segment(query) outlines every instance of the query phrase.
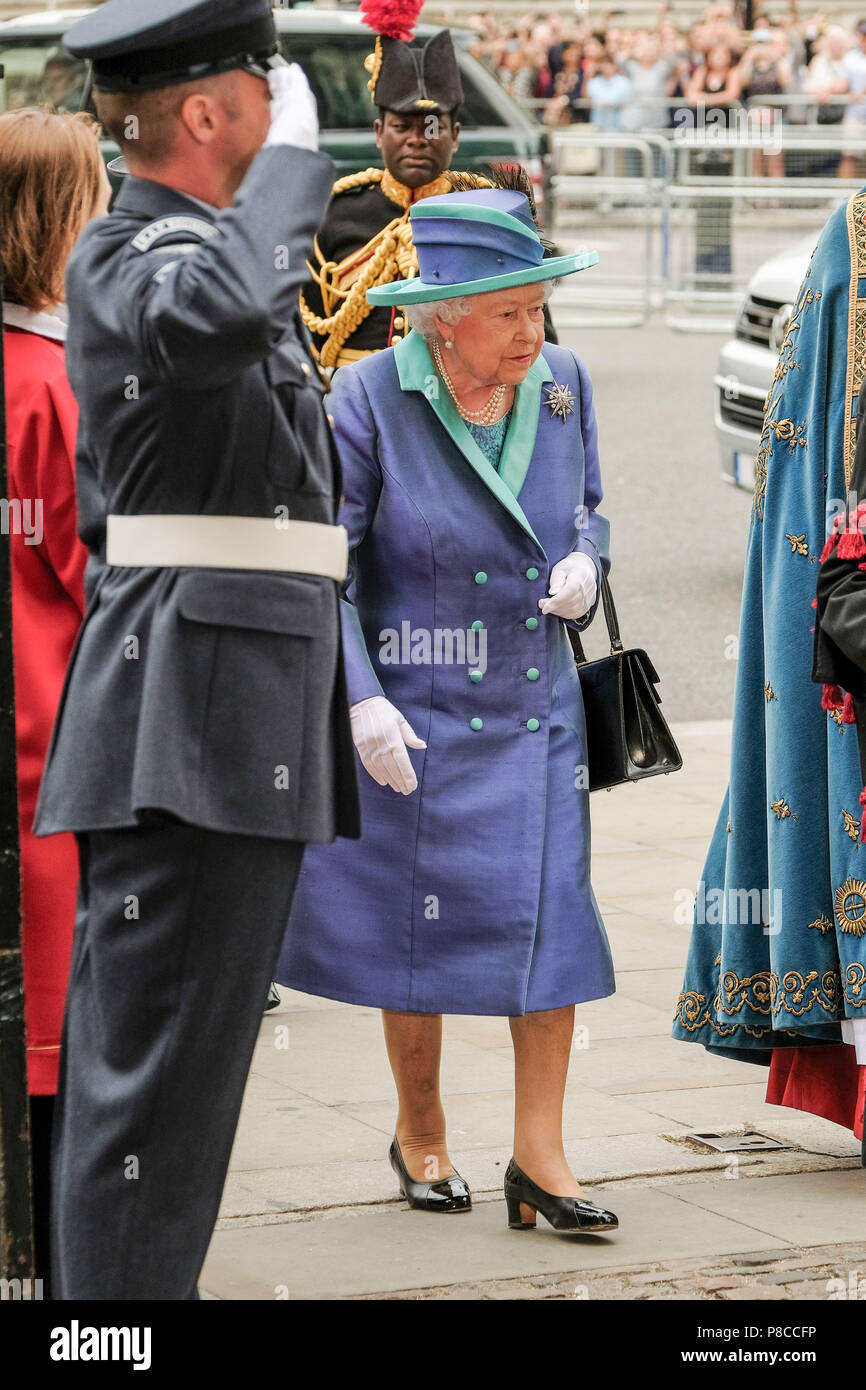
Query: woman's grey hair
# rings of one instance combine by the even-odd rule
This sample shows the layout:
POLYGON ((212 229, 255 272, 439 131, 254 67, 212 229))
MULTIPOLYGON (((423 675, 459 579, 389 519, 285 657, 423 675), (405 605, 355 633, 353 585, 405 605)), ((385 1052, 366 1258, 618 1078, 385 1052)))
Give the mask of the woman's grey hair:
MULTIPOLYGON (((403 312, 410 327, 428 341, 434 340, 437 335, 435 320, 437 315, 447 323, 454 324, 471 312, 474 302, 483 297, 480 293, 453 298, 427 302, 404 307, 403 312)), ((543 283, 544 301, 547 302, 559 280, 549 280, 543 283)))

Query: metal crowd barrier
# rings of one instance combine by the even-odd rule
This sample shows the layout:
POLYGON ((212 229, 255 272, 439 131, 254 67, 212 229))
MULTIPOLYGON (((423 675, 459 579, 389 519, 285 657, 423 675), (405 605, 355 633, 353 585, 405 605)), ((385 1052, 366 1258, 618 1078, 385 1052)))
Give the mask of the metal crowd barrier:
POLYGON ((670 144, 658 134, 632 135, 598 131, 590 127, 571 127, 566 138, 554 141, 555 171, 552 184, 556 205, 556 238, 562 249, 571 249, 575 232, 580 234, 580 243, 600 250, 600 262, 589 274, 566 281, 557 294, 554 308, 556 323, 567 326, 632 326, 645 322, 663 300, 667 254, 663 192, 673 174, 670 144))
MULTIPOLYGON (((576 244, 598 248, 600 265, 557 291, 554 316, 565 325, 644 323, 654 309, 663 308, 667 323, 680 330, 729 332, 752 274, 774 254, 815 240, 831 211, 863 185, 866 168, 866 129, 780 120, 774 112, 759 118, 745 106, 733 131, 700 125, 636 134, 603 131, 583 124, 552 128, 556 240, 564 251, 576 244)), ((754 103, 766 111, 767 100, 754 103)))

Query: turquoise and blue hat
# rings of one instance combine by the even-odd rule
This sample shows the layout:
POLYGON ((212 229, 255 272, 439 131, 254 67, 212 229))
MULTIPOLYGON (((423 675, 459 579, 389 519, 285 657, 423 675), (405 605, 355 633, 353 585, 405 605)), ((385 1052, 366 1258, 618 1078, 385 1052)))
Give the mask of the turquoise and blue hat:
POLYGON ((593 250, 546 258, 527 197, 517 190, 493 188, 451 193, 422 199, 410 211, 413 240, 419 263, 419 275, 367 290, 367 300, 374 305, 402 306, 457 297, 469 293, 481 293, 553 279, 588 268, 598 262, 598 253, 593 250))

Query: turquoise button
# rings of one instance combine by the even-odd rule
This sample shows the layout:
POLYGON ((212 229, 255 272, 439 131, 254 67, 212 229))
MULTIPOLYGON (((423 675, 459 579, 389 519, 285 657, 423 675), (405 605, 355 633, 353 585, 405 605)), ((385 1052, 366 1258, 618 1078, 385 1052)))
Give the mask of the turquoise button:
POLYGON ((536 580, 539 576, 539 570, 535 567, 529 567, 526 572, 526 576, 528 580, 536 580))
POLYGON ((469 672, 469 679, 473 682, 477 683, 481 681, 483 677, 483 673, 480 670, 474 669, 469 672))
POLYGON ((483 584, 487 582, 487 575, 485 571, 480 571, 475 574, 474 579, 477 584, 483 584))
POLYGON ((525 620, 525 627, 528 629, 533 631, 537 629, 540 621, 535 617, 531 617, 525 620))
POLYGON ((484 623, 480 620, 474 620, 471 625, 471 629, 475 631, 479 631, 484 629, 484 623))
POLYGON ((480 731, 483 727, 483 722, 481 718, 475 717, 470 722, 470 728, 474 731, 480 731))
POLYGON ((536 668, 532 667, 527 670, 526 675, 528 680, 535 681, 539 679, 540 671, 536 668))
POLYGON ((540 724, 538 720, 534 718, 530 718, 527 722, 527 729, 532 732, 536 731, 540 728, 540 724))

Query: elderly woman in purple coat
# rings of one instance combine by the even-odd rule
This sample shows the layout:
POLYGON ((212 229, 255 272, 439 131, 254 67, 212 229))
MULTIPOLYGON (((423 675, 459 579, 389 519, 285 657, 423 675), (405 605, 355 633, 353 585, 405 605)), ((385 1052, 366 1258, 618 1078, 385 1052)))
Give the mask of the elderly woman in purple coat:
POLYGON ((335 376, 330 407, 345 480, 342 510, 352 556, 343 610, 352 728, 361 766, 362 838, 306 850, 276 980, 297 990, 383 1010, 386 1043, 399 1097, 391 1160, 409 1205, 440 1213, 470 1209, 470 1189, 450 1163, 438 1080, 443 1013, 509 1016, 516 1063, 514 1150, 504 1178, 509 1227, 531 1227, 540 1211, 558 1231, 595 1232, 615 1229, 617 1217, 588 1201, 566 1162, 562 1140, 562 1108, 576 1005, 614 992, 612 958, 591 884, 586 732, 579 679, 564 624, 586 628, 597 607, 599 570, 609 568, 608 523, 597 513, 601 489, 591 382, 573 351, 544 343, 543 308, 552 279, 596 263, 595 252, 546 259, 524 194, 496 188, 427 198, 411 209, 419 276, 367 292, 373 303, 400 305, 413 329, 397 346, 342 368, 335 376))

